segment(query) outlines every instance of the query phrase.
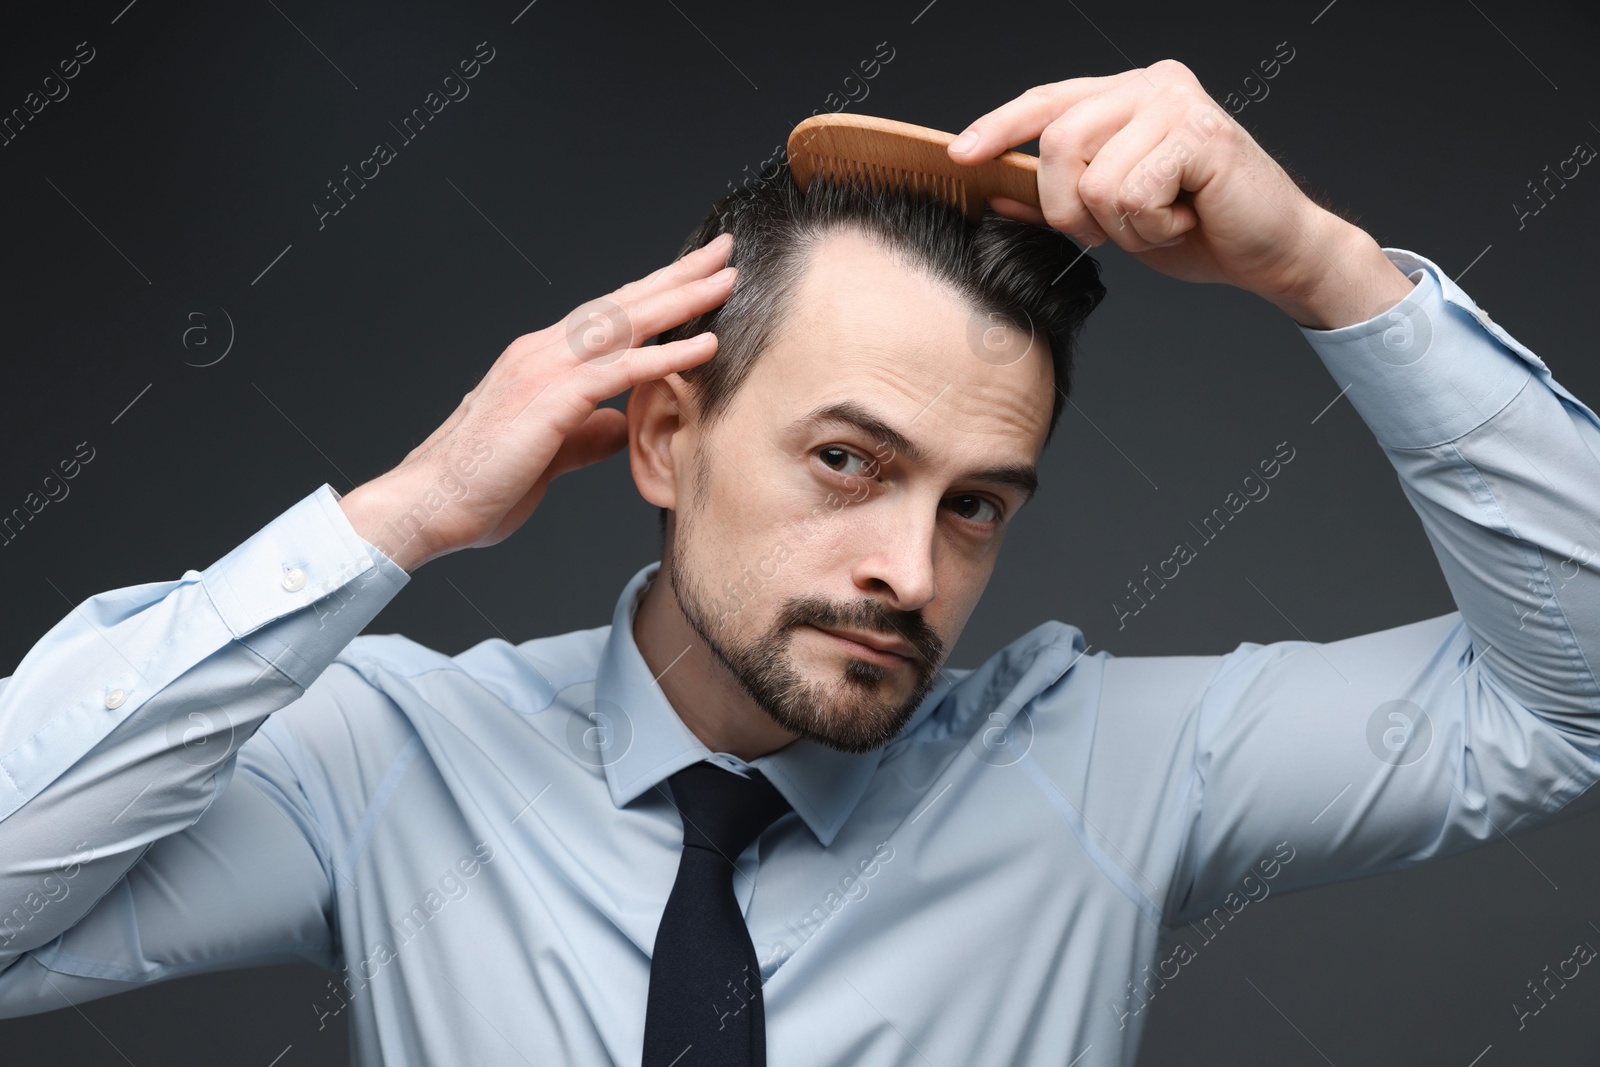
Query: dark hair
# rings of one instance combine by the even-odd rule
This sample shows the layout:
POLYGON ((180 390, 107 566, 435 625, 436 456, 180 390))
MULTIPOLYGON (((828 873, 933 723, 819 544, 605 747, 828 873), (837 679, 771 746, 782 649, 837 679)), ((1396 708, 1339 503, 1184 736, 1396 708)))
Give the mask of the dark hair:
MULTIPOLYGON (((1098 263, 1057 230, 1006 218, 986 206, 980 223, 971 223, 959 209, 925 191, 816 177, 802 194, 786 166, 775 176, 722 197, 684 242, 679 257, 730 231, 735 240, 727 263, 740 268, 734 289, 725 303, 659 335, 662 343, 714 330, 719 340, 715 357, 681 374, 692 389, 702 425, 710 426, 722 415, 757 359, 785 321, 818 238, 848 228, 873 239, 917 268, 955 288, 981 313, 992 314, 1018 330, 1030 330, 1048 344, 1056 385, 1046 442, 1053 434, 1070 390, 1077 333, 1105 295, 1098 263)), ((664 531, 667 509, 660 510, 664 531)))

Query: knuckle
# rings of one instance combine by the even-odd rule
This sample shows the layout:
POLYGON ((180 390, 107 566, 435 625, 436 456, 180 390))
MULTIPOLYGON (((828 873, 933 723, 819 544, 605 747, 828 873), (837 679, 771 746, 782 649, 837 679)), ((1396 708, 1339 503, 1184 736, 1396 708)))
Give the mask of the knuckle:
POLYGON ((1193 87, 1181 81, 1172 81, 1164 84, 1156 90, 1156 97, 1166 104, 1179 106, 1187 109, 1193 99, 1194 93, 1193 87))
POLYGON ((1174 58, 1164 58, 1151 65, 1151 70, 1157 72, 1171 76, 1189 79, 1193 79, 1194 75, 1186 65, 1174 58))
POLYGON ((547 400, 554 411, 581 422, 595 406, 596 402, 588 393, 583 384, 570 379, 564 382, 550 385, 544 392, 542 399, 547 400))
POLYGON ((1107 175, 1091 168, 1080 177, 1077 187, 1080 198, 1092 208, 1107 208, 1113 206, 1112 202, 1118 191, 1118 184, 1107 175))
POLYGON ((1070 228, 1079 226, 1081 220, 1076 216, 1054 207, 1048 207, 1043 211, 1046 225, 1054 229, 1064 232, 1070 232, 1070 228))
POLYGON ((1040 152, 1053 155, 1067 155, 1077 146, 1078 136, 1066 123, 1057 122, 1046 126, 1039 136, 1040 152))
POLYGON ((497 361, 513 361, 523 354, 540 346, 544 340, 548 338, 551 327, 546 327, 520 335, 512 340, 506 347, 497 361))
POLYGON ((600 298, 576 307, 563 321, 562 329, 568 347, 576 358, 582 361, 605 357, 619 350, 634 346, 635 332, 632 312, 638 305, 632 302, 620 304, 608 298, 600 298))

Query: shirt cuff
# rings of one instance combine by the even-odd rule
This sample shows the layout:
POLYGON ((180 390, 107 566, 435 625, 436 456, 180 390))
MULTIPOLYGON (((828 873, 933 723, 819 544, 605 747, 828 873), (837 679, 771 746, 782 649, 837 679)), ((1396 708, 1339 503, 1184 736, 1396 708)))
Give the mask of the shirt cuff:
POLYGON ((1540 358, 1494 323, 1472 299, 1431 260, 1401 248, 1383 248, 1390 261, 1416 283, 1414 290, 1392 307, 1363 322, 1331 330, 1298 327, 1340 385, 1346 386, 1349 400, 1383 446, 1399 448, 1428 448, 1459 438, 1493 417, 1534 377, 1541 377, 1564 396, 1572 396, 1554 382, 1540 358))
MULTIPOLYGON (((201 573, 202 581, 222 620, 234 638, 268 656, 290 651, 291 662, 315 672, 316 652, 301 649, 298 656, 275 640, 277 626, 263 634, 264 627, 315 604, 314 620, 307 616, 307 627, 314 627, 318 637, 341 646, 410 581, 410 574, 356 532, 337 501, 335 492, 326 482, 201 573), (338 615, 338 626, 326 625, 338 615)), ((286 670, 294 678, 300 671, 286 670)))

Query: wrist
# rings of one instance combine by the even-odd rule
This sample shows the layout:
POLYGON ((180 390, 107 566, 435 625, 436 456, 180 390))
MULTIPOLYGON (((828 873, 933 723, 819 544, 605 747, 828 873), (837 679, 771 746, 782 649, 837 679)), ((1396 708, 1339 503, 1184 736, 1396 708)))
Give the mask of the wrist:
POLYGON ((1416 284, 1394 265, 1368 232, 1318 207, 1313 225, 1307 230, 1307 244, 1313 251, 1305 266, 1283 292, 1264 296, 1304 328, 1326 331, 1363 322, 1399 303, 1416 284))
POLYGON ((437 555, 423 535, 423 530, 413 521, 409 504, 410 497, 395 486, 389 475, 385 475, 357 487, 337 501, 356 533, 409 574, 437 555))

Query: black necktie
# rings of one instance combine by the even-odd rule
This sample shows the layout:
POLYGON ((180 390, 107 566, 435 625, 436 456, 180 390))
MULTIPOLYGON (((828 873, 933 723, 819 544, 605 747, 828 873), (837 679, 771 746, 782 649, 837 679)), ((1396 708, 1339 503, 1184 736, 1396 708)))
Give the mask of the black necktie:
POLYGON ((673 797, 684 823, 684 840, 679 869, 658 929, 652 957, 645 1027, 643 1067, 765 1067, 764 1015, 759 964, 733 889, 734 860, 790 806, 772 784, 754 770, 748 779, 703 760, 670 776, 673 797))

